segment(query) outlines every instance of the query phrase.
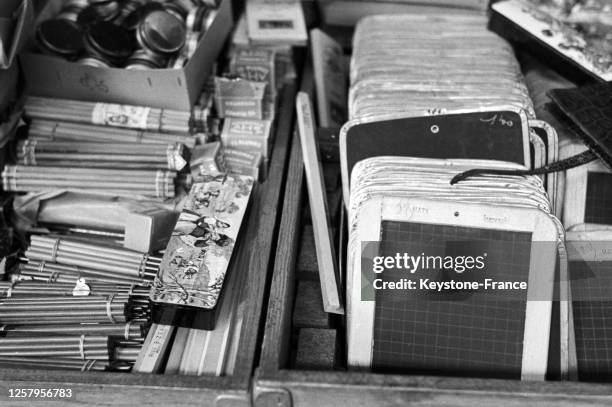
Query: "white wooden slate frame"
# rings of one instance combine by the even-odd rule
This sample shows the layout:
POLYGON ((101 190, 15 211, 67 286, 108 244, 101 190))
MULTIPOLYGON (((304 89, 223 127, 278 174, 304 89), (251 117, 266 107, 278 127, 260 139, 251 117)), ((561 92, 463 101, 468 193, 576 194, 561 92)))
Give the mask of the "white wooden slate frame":
POLYGON ((562 220, 566 229, 571 229, 578 225, 584 224, 587 192, 587 181, 589 172, 595 172, 608 173, 612 172, 599 160, 597 160, 589 163, 566 171, 565 184, 565 191, 563 215, 562 220))
MULTIPOLYGON (((530 129, 530 142, 534 149, 534 154, 532 158, 533 164, 530 168, 535 169, 540 168, 547 164, 547 159, 546 146, 541 138, 535 131, 530 129)), ((544 180, 543 174, 538 176, 543 180, 544 180)))
MULTIPOLYGON (((343 201, 348 210, 350 195, 350 174, 348 173, 347 142, 347 134, 350 128, 362 124, 390 120, 404 119, 416 116, 400 115, 396 114, 387 114, 374 117, 360 118, 355 118, 350 120, 341 127, 339 138, 340 163, 343 197, 343 201)), ((523 137, 523 154, 525 158, 523 164, 527 168, 531 168, 531 159, 529 143, 529 129, 528 118, 526 112, 513 106, 499 106, 494 109, 484 109, 480 110, 470 109, 457 109, 443 113, 451 115, 464 113, 510 111, 518 114, 521 119, 521 126, 523 137)))
MULTIPOLYGON (((540 129, 545 132, 547 138, 548 154, 547 160, 548 164, 556 162, 559 158, 559 146, 558 135, 553 126, 546 122, 541 120, 530 119, 528 122, 530 128, 540 129)), ((553 211, 556 216, 560 216, 562 211, 563 196, 559 192, 559 172, 553 172, 546 175, 547 185, 547 191, 554 206, 553 211)))
MULTIPOLYGON (((527 301, 521 374, 521 380, 541 381, 545 380, 549 347, 556 254, 556 246, 558 231, 556 226, 548 214, 538 210, 521 208, 504 208, 490 206, 392 197, 379 197, 366 202, 360 212, 360 221, 358 225, 358 242, 380 241, 381 237, 380 225, 384 221, 395 221, 494 229, 500 229, 500 225, 488 223, 485 219, 492 217, 496 219, 505 218, 501 230, 532 233, 532 242, 550 242, 551 252, 542 252, 543 245, 532 245, 527 295, 529 299, 537 286, 539 300, 527 301)), ((370 368, 372 361, 375 301, 361 301, 361 256, 353 260, 353 268, 348 285, 350 300, 347 323, 348 365, 352 367, 370 368), (353 284, 358 280, 360 284, 356 289, 353 284)))

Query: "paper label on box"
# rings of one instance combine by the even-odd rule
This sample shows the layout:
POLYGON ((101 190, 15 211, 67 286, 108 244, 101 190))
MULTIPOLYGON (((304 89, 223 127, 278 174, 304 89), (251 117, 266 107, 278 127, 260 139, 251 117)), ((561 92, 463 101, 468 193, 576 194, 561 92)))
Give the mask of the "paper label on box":
POLYGON ((103 103, 97 103, 94 107, 91 120, 93 124, 109 126, 142 129, 147 129, 147 124, 148 118, 151 108, 147 107, 126 105, 103 103))
POLYGON ((247 118, 261 119, 263 116, 262 106, 260 101, 248 99, 222 99, 219 104, 221 113, 224 117, 247 118))
POLYGON ((269 121, 259 120, 233 120, 229 119, 225 121, 228 128, 228 136, 237 135, 246 135, 268 137, 270 124, 269 121))
POLYGON ((305 45, 307 41, 307 35, 305 21, 302 6, 300 0, 249 0, 246 4, 247 32, 251 41, 269 43, 287 43, 295 45, 305 45))

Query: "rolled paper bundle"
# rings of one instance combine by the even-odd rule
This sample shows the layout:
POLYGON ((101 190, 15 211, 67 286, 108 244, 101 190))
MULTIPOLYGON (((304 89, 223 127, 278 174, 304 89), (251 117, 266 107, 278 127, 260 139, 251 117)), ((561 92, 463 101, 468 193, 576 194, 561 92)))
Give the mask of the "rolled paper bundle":
POLYGON ((19 272, 21 276, 37 281, 70 283, 75 284, 79 278, 84 278, 87 283, 110 283, 127 285, 130 284, 136 284, 146 286, 150 285, 155 273, 151 272, 145 273, 144 278, 131 278, 121 274, 116 274, 106 271, 102 271, 79 267, 43 261, 31 260, 28 259, 28 263, 22 263, 19 267, 19 272))
POLYGON ((80 123, 145 130, 157 132, 180 133, 186 134, 197 131, 204 126, 200 121, 193 118, 191 111, 180 111, 139 106, 89 102, 73 100, 31 96, 26 99, 25 108, 26 116, 33 119, 42 119, 56 121, 80 123))
POLYGON ((61 121, 53 121, 41 119, 34 119, 30 124, 28 134, 30 139, 39 139, 59 141, 107 142, 118 143, 159 144, 168 144, 179 143, 185 145, 188 149, 195 148, 196 138, 190 135, 154 132, 135 129, 129 129, 99 126, 91 124, 74 123, 61 121))
POLYGON ((120 195, 139 195, 160 198, 172 198, 175 194, 174 182, 176 177, 176 172, 157 170, 128 170, 77 168, 46 166, 7 165, 2 173, 3 187, 5 191, 22 192, 27 192, 57 189, 84 190, 100 192, 116 193, 120 195))
POLYGON ((187 163, 184 157, 186 153, 183 144, 151 144, 145 145, 137 143, 72 142, 29 140, 19 141, 17 147, 18 164, 36 166, 77 166, 109 168, 148 169, 164 169, 179 171, 184 168, 187 163))
POLYGON ((108 271, 133 278, 141 278, 159 270, 161 258, 117 247, 105 246, 98 244, 56 237, 33 235, 31 239, 31 244, 25 254, 29 259, 54 262, 67 265, 90 268, 95 270, 108 271))
POLYGON ((69 335, 73 334, 84 335, 99 335, 119 337, 134 340, 142 340, 144 337, 145 325, 141 323, 128 322, 120 324, 103 323, 93 324, 89 323, 85 324, 68 324, 46 325, 22 325, 6 326, 2 331, 6 337, 17 337, 34 335, 38 336, 47 335, 69 335))

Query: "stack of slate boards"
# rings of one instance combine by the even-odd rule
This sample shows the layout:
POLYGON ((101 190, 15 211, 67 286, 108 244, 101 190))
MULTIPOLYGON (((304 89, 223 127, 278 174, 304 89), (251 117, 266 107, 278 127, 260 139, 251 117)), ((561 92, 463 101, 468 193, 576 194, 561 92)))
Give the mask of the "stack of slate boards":
MULTIPOLYGON (((540 123, 540 130, 529 130, 529 120, 535 117, 533 105, 511 46, 504 40, 488 30, 486 17, 479 14, 458 14, 441 12, 434 15, 403 14, 370 16, 360 20, 355 31, 350 72, 349 119, 340 132, 340 151, 344 201, 348 199, 349 178, 353 165, 361 159, 379 155, 397 155, 419 157, 492 159, 518 163, 530 167, 538 167, 556 160, 558 147, 555 133, 550 127, 540 123)), ((556 182, 550 176, 546 186, 552 201, 556 199, 556 182)))
MULTIPOLYGON (((563 225, 567 231, 566 242, 569 267, 575 346, 576 371, 579 380, 608 381, 612 380, 612 334, 612 303, 610 295, 612 288, 610 269, 612 262, 612 172, 603 160, 598 160, 565 171, 563 225)), ((567 124, 571 136, 560 139, 560 155, 562 159, 584 152, 588 148, 582 140, 602 143, 599 152, 605 157, 610 155, 606 153, 606 142, 609 131, 609 85, 603 84, 563 90, 553 90, 549 92, 556 107, 555 111, 563 123, 567 124)))
POLYGON ((349 121, 340 132, 340 151, 344 201, 348 209, 347 288, 347 351, 349 368, 366 368, 382 372, 427 373, 543 380, 547 369, 557 249, 563 243, 563 228, 553 214, 557 182, 551 177, 479 176, 452 186, 449 181, 460 172, 476 168, 520 170, 544 165, 557 160, 558 142, 555 131, 543 122, 536 121, 533 106, 512 48, 504 40, 487 30, 487 19, 479 14, 459 15, 448 12, 431 15, 380 15, 363 18, 357 25, 353 42, 349 97, 349 121), (470 257, 470 272, 459 263, 470 257), (491 288, 500 282, 504 289, 491 288))
POLYGON ((347 269, 347 316, 348 366, 355 368, 369 368, 383 372, 401 372, 543 380, 547 369, 557 247, 563 240, 563 228, 554 216, 539 177, 484 176, 472 178, 464 183, 450 185, 450 178, 468 168, 525 168, 515 163, 479 160, 443 160, 405 157, 374 157, 359 162, 353 170, 349 212, 349 233, 347 269))
POLYGON ((433 16, 409 14, 397 15, 381 15, 364 18, 358 23, 353 39, 353 54, 351 62, 349 106, 351 118, 370 118, 385 113, 397 112, 419 116, 429 113, 441 113, 459 110, 484 110, 488 107, 506 106, 515 110, 522 109, 532 114, 533 110, 527 88, 521 80, 520 68, 511 47, 506 41, 486 29, 487 19, 480 15, 457 15, 450 12, 433 16))
POLYGON ((601 230, 597 231, 567 231, 566 244, 568 253, 573 321, 574 347, 577 376, 580 381, 610 381, 612 377, 612 324, 612 302, 609 297, 612 289, 612 276, 610 272, 612 264, 612 234, 610 230, 601 230))

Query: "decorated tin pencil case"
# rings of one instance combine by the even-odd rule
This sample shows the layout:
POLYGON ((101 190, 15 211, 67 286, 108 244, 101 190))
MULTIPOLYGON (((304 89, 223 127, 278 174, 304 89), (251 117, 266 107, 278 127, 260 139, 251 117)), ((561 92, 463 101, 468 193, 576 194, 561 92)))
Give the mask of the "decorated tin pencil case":
POLYGON ((154 282, 150 295, 152 306, 152 319, 155 323, 210 330, 214 329, 217 315, 219 302, 224 290, 224 282, 235 254, 235 248, 249 201, 254 182, 253 177, 219 174, 204 176, 194 184, 187 198, 163 257, 159 272, 154 282))

